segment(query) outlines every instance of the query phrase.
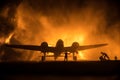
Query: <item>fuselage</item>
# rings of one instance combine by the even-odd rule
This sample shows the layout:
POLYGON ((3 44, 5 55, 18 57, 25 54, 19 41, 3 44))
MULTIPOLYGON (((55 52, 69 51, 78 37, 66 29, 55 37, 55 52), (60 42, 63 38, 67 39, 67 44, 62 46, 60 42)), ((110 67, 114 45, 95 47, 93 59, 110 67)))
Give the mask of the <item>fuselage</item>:
POLYGON ((64 42, 60 39, 59 39, 56 44, 55 48, 54 57, 57 58, 64 50, 64 42))

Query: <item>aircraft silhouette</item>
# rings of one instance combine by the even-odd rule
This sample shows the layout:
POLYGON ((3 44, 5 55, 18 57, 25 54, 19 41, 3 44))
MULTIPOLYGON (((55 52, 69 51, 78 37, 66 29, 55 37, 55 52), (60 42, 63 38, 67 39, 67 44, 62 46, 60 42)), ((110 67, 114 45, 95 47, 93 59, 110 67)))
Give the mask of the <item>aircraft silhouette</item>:
POLYGON ((64 48, 64 44, 63 40, 59 39, 57 42, 55 47, 51 47, 47 45, 49 44, 46 42, 42 42, 40 46, 32 45, 17 45, 5 44, 6 47, 16 48, 23 49, 31 50, 40 51, 44 54, 43 58, 45 59, 42 61, 45 61, 46 53, 50 52, 54 53, 54 57, 55 61, 57 58, 58 56, 59 58, 60 54, 64 52, 64 53, 68 52, 73 53, 73 61, 74 59, 74 55, 76 52, 77 54, 79 50, 84 50, 88 49, 95 48, 107 45, 108 44, 102 44, 90 45, 80 46, 78 42, 73 42, 71 46, 65 47, 64 48))

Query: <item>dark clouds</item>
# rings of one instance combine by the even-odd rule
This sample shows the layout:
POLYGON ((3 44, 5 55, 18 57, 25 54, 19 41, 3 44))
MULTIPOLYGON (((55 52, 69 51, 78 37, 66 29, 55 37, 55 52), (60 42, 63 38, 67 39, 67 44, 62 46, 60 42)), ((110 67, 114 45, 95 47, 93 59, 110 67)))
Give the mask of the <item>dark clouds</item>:
POLYGON ((5 61, 13 61, 14 59, 14 61, 19 59, 20 58, 19 54, 20 56, 19 52, 17 52, 12 49, 4 47, 3 42, 4 44, 4 40, 1 40, 5 38, 6 39, 10 34, 11 33, 15 30, 16 26, 15 16, 17 9, 19 5, 22 0, 1 0, 0 3, 0 60, 5 61))
POLYGON ((0 3, 0 37, 8 36, 9 34, 9 33, 13 32, 13 31, 15 28, 15 22, 13 22, 15 17, 16 11, 17 8, 21 0, 16 0, 18 1, 12 0, 1 0, 0 3))
POLYGON ((13 32, 14 28, 14 27, 13 23, 11 23, 6 19, 4 17, 0 17, 0 37, 6 37, 10 34, 9 33, 13 32))

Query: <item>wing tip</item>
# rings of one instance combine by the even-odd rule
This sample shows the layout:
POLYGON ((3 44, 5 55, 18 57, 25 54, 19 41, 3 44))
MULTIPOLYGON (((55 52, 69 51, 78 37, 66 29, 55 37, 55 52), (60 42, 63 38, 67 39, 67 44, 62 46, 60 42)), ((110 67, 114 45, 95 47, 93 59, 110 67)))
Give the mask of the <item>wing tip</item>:
POLYGON ((106 46, 107 44, 108 46, 108 43, 104 43, 106 44, 102 44, 106 46))

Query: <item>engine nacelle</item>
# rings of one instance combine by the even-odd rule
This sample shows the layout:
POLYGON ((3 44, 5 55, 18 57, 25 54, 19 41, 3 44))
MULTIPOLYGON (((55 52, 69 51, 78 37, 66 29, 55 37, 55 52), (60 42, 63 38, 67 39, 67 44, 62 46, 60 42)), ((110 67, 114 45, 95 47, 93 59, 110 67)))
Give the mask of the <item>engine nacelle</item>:
POLYGON ((40 51, 44 52, 47 52, 48 48, 48 43, 46 42, 42 42, 41 45, 42 50, 40 51))
POLYGON ((72 48, 77 49, 79 47, 79 43, 77 42, 73 42, 72 47, 72 48))
POLYGON ((42 42, 41 45, 41 47, 46 48, 44 47, 48 47, 48 43, 46 42, 42 42))
POLYGON ((73 42, 71 47, 71 51, 69 52, 74 53, 78 53, 78 51, 79 43, 77 42, 73 42))

